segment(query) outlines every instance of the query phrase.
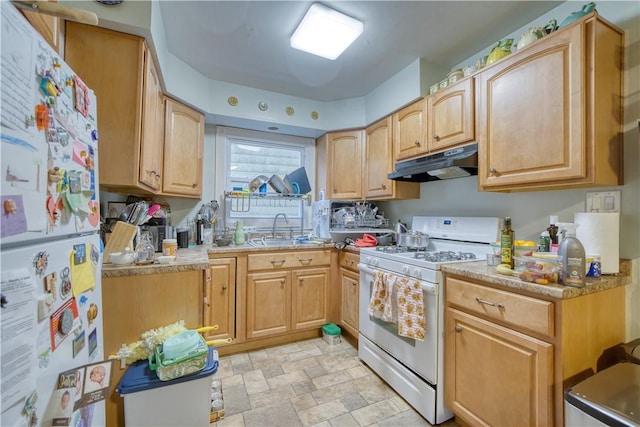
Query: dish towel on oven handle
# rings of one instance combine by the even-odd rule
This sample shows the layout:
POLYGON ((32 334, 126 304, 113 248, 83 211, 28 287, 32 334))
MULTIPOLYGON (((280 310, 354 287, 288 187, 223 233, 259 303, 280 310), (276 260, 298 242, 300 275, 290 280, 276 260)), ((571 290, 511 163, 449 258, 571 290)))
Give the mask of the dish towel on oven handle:
POLYGON ((424 341, 426 324, 425 317, 423 291, 419 281, 404 277, 399 277, 396 281, 396 295, 398 327, 398 335, 417 340, 424 341))
POLYGON ((388 322, 393 322, 393 306, 391 296, 393 289, 393 285, 389 286, 389 275, 380 271, 374 271, 373 278, 372 292, 368 309, 368 314, 373 317, 388 322))

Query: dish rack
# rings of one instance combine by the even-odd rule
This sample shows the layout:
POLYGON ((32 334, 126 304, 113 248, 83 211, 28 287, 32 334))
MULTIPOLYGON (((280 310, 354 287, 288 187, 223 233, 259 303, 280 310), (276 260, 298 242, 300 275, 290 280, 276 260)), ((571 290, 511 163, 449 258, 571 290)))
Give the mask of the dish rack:
POLYGON ((252 204, 260 203, 264 203, 268 205, 275 206, 280 203, 292 201, 304 201, 310 206, 311 196, 310 194, 298 195, 286 195, 279 193, 271 192, 263 193, 244 191, 227 191, 223 194, 231 212, 248 212, 251 208, 252 204))
POLYGON ((335 230, 359 228, 389 228, 389 219, 385 218, 380 215, 377 215, 370 210, 362 213, 358 213, 355 208, 346 207, 341 207, 332 210, 331 214, 330 227, 331 230, 335 230))

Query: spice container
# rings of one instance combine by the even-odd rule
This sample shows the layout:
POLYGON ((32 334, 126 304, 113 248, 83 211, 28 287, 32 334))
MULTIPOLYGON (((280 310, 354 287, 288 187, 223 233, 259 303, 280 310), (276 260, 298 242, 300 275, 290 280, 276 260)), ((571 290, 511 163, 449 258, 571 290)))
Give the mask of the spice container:
POLYGON ((164 239, 163 242, 163 248, 162 252, 164 256, 175 256, 177 253, 177 239, 164 239))

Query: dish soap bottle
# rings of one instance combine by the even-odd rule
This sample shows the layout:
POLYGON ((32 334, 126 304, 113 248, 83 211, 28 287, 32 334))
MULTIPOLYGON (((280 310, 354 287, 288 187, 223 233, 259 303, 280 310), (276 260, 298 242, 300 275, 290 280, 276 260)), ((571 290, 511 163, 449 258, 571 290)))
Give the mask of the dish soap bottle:
POLYGON ((242 221, 237 221, 235 225, 234 241, 235 245, 241 245, 245 243, 244 229, 242 221))
POLYGON ((511 217, 505 217, 504 222, 504 227, 501 232, 501 237, 500 241, 501 247, 501 263, 509 265, 512 269, 514 266, 514 259, 513 259, 515 235, 514 231, 511 227, 511 217))
POLYGON ((585 250, 581 242, 575 236, 575 224, 565 224, 563 232, 563 238, 558 248, 558 263, 561 269, 560 274, 560 282, 567 286, 580 287, 585 287, 585 250))

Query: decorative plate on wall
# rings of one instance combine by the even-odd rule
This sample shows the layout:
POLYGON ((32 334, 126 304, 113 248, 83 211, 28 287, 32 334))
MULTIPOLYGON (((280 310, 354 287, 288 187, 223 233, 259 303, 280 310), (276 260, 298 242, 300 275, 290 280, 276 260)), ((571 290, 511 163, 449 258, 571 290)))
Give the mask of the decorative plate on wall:
POLYGON ((229 105, 234 106, 236 106, 238 103, 238 99, 234 96, 230 96, 227 101, 229 105))
POLYGON ((98 3, 109 6, 116 6, 122 3, 124 1, 122 0, 96 0, 98 3))
POLYGON ((289 106, 287 106, 285 111, 288 116, 293 116, 295 112, 293 107, 289 106))
POLYGON ((258 109, 261 111, 266 111, 268 109, 268 105, 267 102, 263 101, 262 101, 258 103, 258 109))

